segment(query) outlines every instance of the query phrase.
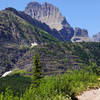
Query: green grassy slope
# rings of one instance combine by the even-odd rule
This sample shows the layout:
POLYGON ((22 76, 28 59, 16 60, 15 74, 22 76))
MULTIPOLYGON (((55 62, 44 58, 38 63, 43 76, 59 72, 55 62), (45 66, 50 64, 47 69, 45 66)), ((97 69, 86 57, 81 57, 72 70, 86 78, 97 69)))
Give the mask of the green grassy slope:
POLYGON ((0 79, 0 92, 6 93, 4 94, 0 93, 0 100, 33 100, 78 100, 74 98, 76 97, 75 96, 86 90, 93 88, 95 88, 100 87, 100 81, 98 79, 99 75, 98 77, 95 73, 90 73, 84 70, 72 70, 74 71, 69 71, 66 73, 62 75, 60 75, 46 76, 43 78, 42 79, 40 83, 40 86, 36 88, 37 89, 31 87, 30 86, 31 82, 31 76, 29 77, 24 76, 23 74, 17 73, 15 71, 15 75, 13 72, 13 74, 0 79), (8 87, 11 89, 6 89, 8 87), (30 88, 29 90, 29 86, 30 88))

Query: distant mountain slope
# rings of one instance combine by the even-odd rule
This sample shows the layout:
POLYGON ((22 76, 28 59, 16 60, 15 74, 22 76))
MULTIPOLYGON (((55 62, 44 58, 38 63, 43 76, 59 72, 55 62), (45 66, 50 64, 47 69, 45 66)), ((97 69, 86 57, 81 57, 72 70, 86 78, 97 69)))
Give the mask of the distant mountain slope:
POLYGON ((21 17, 21 18, 25 20, 29 23, 47 32, 53 36, 54 37, 60 40, 61 41, 65 41, 63 39, 57 30, 53 29, 51 29, 48 25, 37 20, 28 15, 21 11, 17 11, 16 9, 9 7, 10 8, 6 8, 6 10, 12 12, 16 15, 21 17))
MULTIPOLYGON (((5 10, 4 11, 0 11, 0 74, 10 69, 15 68, 13 67, 17 64, 16 63, 20 57, 22 57, 23 54, 27 51, 27 47, 30 47, 31 45, 31 43, 37 42, 39 44, 46 43, 50 42, 50 43, 54 42, 58 42, 58 40, 48 33, 40 29, 35 26, 34 26, 27 21, 23 19, 23 18, 11 11, 5 10)), ((17 11, 16 12, 17 14, 17 11)))
POLYGON ((61 41, 65 41, 80 42, 92 42, 90 41, 96 42, 100 42, 99 39, 99 32, 98 35, 94 35, 91 40, 88 35, 88 31, 85 29, 77 28, 73 29, 66 20, 66 18, 62 16, 62 14, 58 11, 60 10, 51 4, 46 3, 42 4, 42 5, 37 2, 32 2, 30 3, 29 3, 25 9, 25 11, 23 12, 21 11, 17 11, 16 9, 10 7, 5 9, 7 10, 5 11, 9 11, 13 13, 26 21, 31 24, 47 32, 53 36, 54 37, 61 41), (32 10, 32 14, 31 12, 32 10), (46 11, 46 15, 45 13, 46 11), (58 25, 58 29, 57 27, 58 25), (63 29, 60 29, 61 28, 63 29))
POLYGON ((13 12, 6 10, 2 11, 0 13, 0 42, 11 42, 22 45, 25 44, 23 45, 28 45, 32 42, 36 42, 40 43, 45 42, 49 41, 47 42, 57 41, 57 39, 56 39, 51 35, 44 31, 32 25, 25 20, 20 17, 21 16, 15 15, 13 12))
POLYGON ((42 5, 37 2, 33 2, 29 3, 25 9, 25 10, 24 12, 29 15, 33 18, 46 24, 49 25, 50 28, 53 29, 57 30, 62 38, 63 38, 64 41, 70 41, 73 35, 74 35, 74 31, 73 29, 69 24, 64 16, 62 16, 62 15, 59 10, 59 9, 54 6, 51 4, 46 3, 42 4, 42 5))

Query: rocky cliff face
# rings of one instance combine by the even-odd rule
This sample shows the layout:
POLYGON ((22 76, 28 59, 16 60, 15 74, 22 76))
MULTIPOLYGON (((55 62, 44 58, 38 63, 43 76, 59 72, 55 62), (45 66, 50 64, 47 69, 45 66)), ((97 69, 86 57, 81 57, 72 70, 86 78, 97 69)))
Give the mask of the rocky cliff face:
POLYGON ((37 2, 33 2, 29 3, 25 9, 25 13, 29 15, 33 18, 46 24, 49 25, 50 28, 54 30, 57 30, 59 33, 61 38, 62 36, 63 40, 63 41, 67 41, 71 40, 72 37, 74 33, 73 29, 69 24, 64 16, 62 16, 62 15, 59 10, 59 9, 52 5, 47 3, 42 4, 42 5, 37 2))
POLYGON ((74 32, 74 36, 72 37, 72 41, 75 42, 84 42, 82 41, 86 42, 89 42, 90 40, 88 35, 88 31, 86 29, 76 28, 75 28, 74 32))

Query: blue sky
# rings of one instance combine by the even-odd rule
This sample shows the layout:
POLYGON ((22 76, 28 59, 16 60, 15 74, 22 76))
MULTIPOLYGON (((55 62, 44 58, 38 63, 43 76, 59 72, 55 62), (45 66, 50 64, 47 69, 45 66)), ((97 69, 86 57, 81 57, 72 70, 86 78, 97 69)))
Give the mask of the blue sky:
POLYGON ((13 7, 17 9, 18 10, 24 10, 24 9, 29 2, 36 1, 43 3, 43 2, 47 2, 51 3, 59 8, 60 12, 64 15, 62 16, 65 16, 67 20, 70 24, 71 26, 75 28, 76 27, 84 28, 88 30, 89 34, 89 36, 93 36, 92 35, 97 33, 100 32, 100 21, 99 23, 100 17, 100 0, 0 0, 0 10, 1 10, 7 7, 13 7))

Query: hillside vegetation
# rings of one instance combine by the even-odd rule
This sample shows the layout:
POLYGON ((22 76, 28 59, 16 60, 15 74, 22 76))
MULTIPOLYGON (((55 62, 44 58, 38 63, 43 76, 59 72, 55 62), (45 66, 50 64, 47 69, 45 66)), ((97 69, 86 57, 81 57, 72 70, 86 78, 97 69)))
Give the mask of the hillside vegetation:
POLYGON ((14 68, 18 67, 20 69, 28 69, 26 70, 31 71, 33 61, 33 57, 35 52, 38 52, 40 56, 40 59, 43 65, 44 74, 47 75, 49 74, 50 75, 54 73, 63 73, 67 71, 65 70, 72 69, 80 69, 80 67, 86 67, 91 64, 90 63, 90 62, 94 62, 98 65, 96 66, 100 66, 100 55, 99 57, 100 51, 100 43, 66 43, 56 43, 52 42, 52 43, 39 44, 39 45, 33 48, 30 48, 30 46, 26 47, 24 46, 20 47, 15 45, 16 46, 10 45, 8 45, 8 44, 4 46, 1 45, 0 53, 1 57, 2 57, 0 61, 1 61, 1 70, 0 68, 1 73, 14 68), (4 51, 6 52, 3 52, 4 51))
POLYGON ((100 51, 100 43, 73 43, 69 42, 67 43, 59 42, 61 43, 57 42, 59 43, 49 43, 41 44, 36 47, 30 49, 24 54, 22 58, 20 58, 16 65, 19 66, 17 67, 22 69, 25 68, 28 70, 31 69, 33 61, 33 57, 35 52, 38 52, 41 61, 43 65, 42 69, 43 67, 44 74, 48 75, 48 74, 50 75, 54 73, 63 73, 67 71, 65 70, 72 69, 78 69, 89 66, 91 62, 93 62, 97 64, 97 66, 100 66, 99 60, 100 62, 100 55, 99 57, 100 51))
POLYGON ((74 70, 67 70, 67 72, 63 74, 60 73, 56 75, 56 74, 49 76, 44 76, 44 71, 43 73, 42 66, 43 66, 41 62, 40 61, 39 57, 37 53, 36 52, 33 58, 32 71, 30 72, 25 71, 27 70, 16 70, 14 71, 9 75, 5 77, 1 77, 0 80, 0 100, 37 100, 73 100, 77 100, 76 96, 84 91, 88 89, 95 88, 96 88, 100 87, 100 68, 98 67, 97 67, 96 63, 91 62, 89 66, 74 70))

